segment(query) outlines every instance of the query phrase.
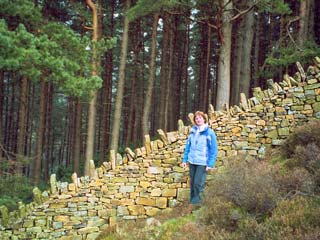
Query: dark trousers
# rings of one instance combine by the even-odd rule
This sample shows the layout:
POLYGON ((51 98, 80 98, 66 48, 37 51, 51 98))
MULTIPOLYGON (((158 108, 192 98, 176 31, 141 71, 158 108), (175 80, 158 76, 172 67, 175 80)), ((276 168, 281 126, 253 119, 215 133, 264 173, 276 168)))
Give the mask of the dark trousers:
POLYGON ((201 196, 205 185, 206 177, 206 166, 197 165, 191 164, 189 164, 190 174, 190 203, 193 204, 199 204, 201 201, 201 196))

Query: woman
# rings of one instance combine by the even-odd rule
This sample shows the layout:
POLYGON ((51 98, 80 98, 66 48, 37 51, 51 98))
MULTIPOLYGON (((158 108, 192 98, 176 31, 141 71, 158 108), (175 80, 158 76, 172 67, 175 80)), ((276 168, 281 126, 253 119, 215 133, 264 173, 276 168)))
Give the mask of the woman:
POLYGON ((190 172, 190 203, 193 205, 199 205, 201 202, 201 194, 203 191, 206 179, 207 171, 213 168, 215 164, 218 151, 217 139, 215 134, 213 130, 207 125, 206 121, 206 117, 204 113, 200 111, 196 111, 194 115, 194 119, 195 125, 191 128, 189 136, 187 140, 183 156, 182 165, 185 169, 188 161, 190 172))

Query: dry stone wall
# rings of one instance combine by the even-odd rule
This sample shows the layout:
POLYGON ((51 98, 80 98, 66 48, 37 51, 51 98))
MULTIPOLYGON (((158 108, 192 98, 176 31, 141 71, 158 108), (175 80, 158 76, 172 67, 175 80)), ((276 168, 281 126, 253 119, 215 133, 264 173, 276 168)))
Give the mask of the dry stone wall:
MULTIPOLYGON (((146 145, 133 151, 127 147, 124 157, 112 152, 110 162, 104 164, 97 169, 91 161, 91 177, 82 177, 72 176, 73 183, 57 182, 54 175, 50 176, 51 189, 44 192, 34 189, 34 202, 27 205, 21 204, 18 211, 8 213, 5 207, 0 207, 1 218, 0 223, 0 239, 95 239, 104 228, 115 225, 120 220, 133 220, 152 217, 163 211, 167 211, 188 198, 189 194, 188 185, 188 174, 180 165, 182 155, 189 128, 179 121, 178 126, 178 131, 165 133, 161 130, 158 131, 160 139, 152 141, 146 135, 146 145)), ((316 58, 313 65, 305 72, 299 63, 297 63, 298 72, 292 77, 285 75, 283 81, 278 83, 268 80, 269 88, 265 90, 255 87, 253 97, 249 99, 242 95, 240 106, 226 107, 225 111, 214 111, 211 106, 208 114, 210 126, 214 129, 218 138, 219 150, 217 166, 223 163, 226 157, 243 153, 258 157, 264 155, 266 148, 278 145, 293 131, 296 126, 311 120, 320 118, 320 59, 316 58)))

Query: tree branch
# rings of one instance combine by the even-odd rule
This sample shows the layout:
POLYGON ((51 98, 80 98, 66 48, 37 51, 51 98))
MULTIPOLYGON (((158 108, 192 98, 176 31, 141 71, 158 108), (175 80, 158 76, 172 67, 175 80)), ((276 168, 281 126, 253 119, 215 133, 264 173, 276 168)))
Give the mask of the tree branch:
POLYGON ((87 26, 83 24, 82 23, 82 27, 85 29, 89 30, 93 30, 93 27, 91 26, 87 26))
POLYGON ((231 18, 231 21, 233 21, 239 18, 243 15, 247 13, 253 9, 258 3, 258 2, 252 5, 247 9, 239 12, 238 14, 231 18))
POLYGON ((288 35, 290 39, 299 51, 302 51, 302 48, 300 48, 293 38, 290 32, 289 28, 292 23, 296 21, 300 20, 300 17, 298 16, 296 17, 289 21, 289 22, 286 28, 288 35))
POLYGON ((2 150, 5 154, 7 159, 10 160, 12 159, 10 157, 9 154, 15 156, 17 155, 13 153, 6 150, 2 144, 0 144, 1 151, 2 150))

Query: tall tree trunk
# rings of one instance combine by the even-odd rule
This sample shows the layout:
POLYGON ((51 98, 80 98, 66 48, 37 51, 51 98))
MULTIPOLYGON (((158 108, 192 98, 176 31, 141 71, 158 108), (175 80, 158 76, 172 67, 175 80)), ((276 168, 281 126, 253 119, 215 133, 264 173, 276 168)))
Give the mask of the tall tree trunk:
MULTIPOLYGON (((89 176, 90 170, 90 160, 93 160, 94 150, 94 144, 96 124, 96 111, 97 95, 97 91, 93 91, 91 94, 91 100, 89 104, 88 121, 87 139, 86 144, 86 154, 85 161, 84 174, 85 176, 89 176)), ((95 44, 98 40, 98 22, 97 9, 95 5, 92 1, 93 0, 86 0, 87 5, 89 6, 92 12, 92 27, 93 31, 92 38, 92 66, 91 75, 92 77, 97 76, 98 58, 95 46, 95 44)))
POLYGON ((140 39, 141 31, 141 20, 136 20, 138 21, 133 22, 130 28, 133 33, 130 33, 132 46, 133 50, 133 73, 132 80, 130 88, 131 88, 131 94, 129 102, 128 118, 127 133, 125 141, 125 145, 128 146, 134 142, 137 143, 137 138, 133 138, 136 131, 136 124, 135 120, 137 115, 139 115, 139 103, 138 105, 139 98, 143 93, 143 91, 138 92, 138 85, 140 70, 141 62, 139 57, 141 50, 141 37, 140 39))
POLYGON ((75 114, 74 115, 74 130, 73 157, 73 172, 77 173, 77 175, 80 175, 80 162, 81 136, 81 103, 78 97, 74 101, 74 106, 75 104, 74 110, 75 114))
MULTIPOLYGON (((250 89, 251 75, 251 54, 253 42, 254 32, 253 33, 254 21, 254 11, 250 11, 244 15, 243 36, 243 42, 242 55, 241 59, 242 59, 241 75, 240 88, 240 92, 245 94, 248 98, 249 96, 250 89)), ((253 4, 252 0, 248 1, 248 6, 253 4)), ((241 99, 237 99, 238 102, 241 99)))
POLYGON ((183 18, 180 16, 175 16, 175 29, 174 34, 175 38, 174 45, 174 49, 176 49, 174 64, 174 73, 173 78, 174 76, 173 97, 173 101, 171 113, 177 113, 175 114, 171 114, 173 124, 172 129, 176 129, 178 121, 181 117, 181 111, 182 107, 181 104, 182 88, 182 84, 185 72, 185 56, 186 58, 185 51, 185 40, 186 30, 182 28, 186 28, 183 18))
POLYGON ((208 27, 207 34, 207 41, 206 60, 205 68, 204 85, 204 94, 202 97, 203 100, 201 109, 203 109, 203 111, 207 112, 209 100, 210 84, 210 58, 212 54, 211 53, 211 39, 212 35, 211 32, 211 28, 210 26, 206 26, 208 27))
POLYGON ((145 97, 143 113, 142 122, 142 135, 143 137, 148 134, 149 134, 149 120, 150 110, 152 102, 152 95, 154 83, 155 73, 155 69, 156 49, 156 44, 157 28, 159 19, 159 15, 157 12, 153 17, 153 28, 152 33, 151 52, 149 68, 149 75, 148 84, 146 92, 146 97, 145 97))
POLYGON ((166 102, 168 101, 166 93, 167 93, 168 66, 169 58, 168 50, 170 31, 169 22, 169 18, 168 14, 164 13, 163 16, 164 16, 163 21, 163 28, 162 49, 161 63, 160 82, 160 101, 159 112, 159 128, 163 129, 164 131, 166 128, 166 121, 167 121, 165 113, 166 109, 166 102))
MULTIPOLYGON (((16 88, 15 83, 17 81, 12 81, 11 86, 11 93, 10 102, 9 100, 9 96, 7 97, 6 112, 6 124, 5 145, 7 148, 7 150, 9 150, 13 152, 15 152, 15 148, 14 148, 16 140, 15 137, 15 125, 14 127, 15 121, 15 105, 16 107, 15 100, 16 91, 15 88, 16 88)), ((8 83, 8 91, 10 87, 10 86, 8 83)))
MULTIPOLYGON (((113 61, 113 55, 112 50, 108 50, 105 55, 105 63, 106 61, 105 67, 103 87, 103 92, 102 117, 102 121, 101 132, 102 130, 101 156, 100 155, 101 162, 105 162, 107 154, 107 149, 109 145, 110 131, 111 106, 112 100, 112 83, 113 61)), ((110 15, 109 24, 109 34, 111 38, 113 36, 114 28, 114 20, 115 2, 116 1, 112 0, 110 4, 111 11, 110 15)))
MULTIPOLYGON (((119 72, 117 88, 117 92, 115 104, 115 108, 112 127, 112 138, 110 146, 110 149, 113 150, 117 151, 118 149, 119 137, 121 118, 122 106, 123 95, 125 82, 125 69, 127 57, 128 40, 129 20, 127 16, 125 14, 124 23, 123 36, 122 41, 120 59, 119 72)), ((130 0, 126 0, 126 9, 125 13, 130 7, 130 0)))
POLYGON ((299 14, 300 18, 299 22, 298 41, 299 46, 302 46, 305 42, 307 40, 308 34, 308 24, 309 6, 309 0, 303 0, 301 1, 300 2, 300 9, 299 14))
MULTIPOLYGON (((4 95, 4 72, 2 71, 0 71, 0 146, 3 146, 3 113, 4 95)), ((3 154, 3 151, 1 147, 0 148, 0 162, 1 162, 3 154)))
POLYGON ((262 30, 261 27, 261 13, 258 13, 256 17, 257 17, 254 33, 255 34, 254 41, 254 47, 253 66, 253 72, 254 80, 253 87, 257 87, 260 86, 259 73, 259 66, 260 60, 259 62, 260 50, 260 34, 262 30))
POLYGON ((166 90, 165 94, 166 98, 164 114, 164 130, 166 131, 170 131, 171 129, 172 121, 170 108, 173 103, 172 93, 173 81, 173 71, 174 51, 174 42, 173 25, 172 20, 170 17, 170 21, 169 48, 169 55, 168 70, 168 76, 166 80, 166 90))
POLYGON ((43 149, 44 154, 42 155, 44 156, 43 163, 43 179, 48 181, 49 177, 50 167, 52 167, 51 161, 52 159, 51 153, 52 143, 53 142, 52 137, 52 118, 53 98, 53 83, 49 81, 46 90, 46 99, 47 99, 46 103, 45 124, 45 129, 44 134, 46 137, 44 138, 43 149))
POLYGON ((65 163, 65 167, 68 167, 70 164, 71 160, 73 156, 72 155, 73 153, 72 148, 74 140, 74 118, 75 116, 74 111, 74 106, 72 98, 69 98, 68 100, 67 115, 67 121, 68 119, 66 126, 67 126, 66 133, 66 152, 65 163))
MULTIPOLYGON (((22 77, 21 81, 20 100, 19 122, 19 132, 17 150, 17 154, 22 155, 26 154, 25 153, 26 133, 26 129, 27 131, 26 125, 27 101, 28 81, 26 77, 22 77)), ((22 174, 23 168, 19 163, 17 171, 18 174, 22 174)))
POLYGON ((185 37, 184 46, 183 68, 182 70, 183 74, 182 81, 183 94, 182 109, 183 109, 182 114, 182 118, 185 122, 187 120, 188 108, 188 85, 189 81, 188 80, 189 76, 188 72, 189 64, 189 57, 190 45, 189 47, 190 41, 190 22, 189 17, 187 17, 186 22, 186 27, 187 29, 185 37))
POLYGON ((221 0, 221 6, 226 6, 222 14, 222 40, 220 48, 218 66, 218 87, 217 91, 216 110, 222 110, 225 104, 229 105, 230 93, 230 74, 231 42, 231 38, 232 28, 231 19, 232 1, 226 0, 221 0))
POLYGON ((314 4, 312 6, 314 10, 313 19, 313 29, 314 39, 317 44, 320 45, 320 2, 318 1, 314 1, 314 4))
POLYGON ((136 59, 137 63, 137 69, 135 69, 135 74, 134 78, 136 79, 136 87, 137 91, 139 94, 134 99, 135 112, 132 138, 136 144, 141 143, 142 141, 141 135, 142 129, 141 131, 142 126, 141 121, 142 123, 142 114, 144 103, 144 96, 143 92, 145 80, 144 68, 145 64, 144 47, 144 40, 143 35, 144 33, 141 27, 141 22, 139 25, 139 29, 136 31, 140 34, 138 39, 141 44, 138 45, 137 53, 141 52, 142 53, 142 57, 140 59, 136 59))
POLYGON ((34 123, 33 125, 33 118, 35 110, 35 92, 36 92, 34 83, 30 82, 29 92, 28 107, 29 111, 27 111, 27 138, 28 138, 27 142, 28 142, 27 146, 27 150, 26 152, 27 156, 33 155, 32 150, 32 145, 34 128, 36 127, 34 123))
POLYGON ((44 138, 45 122, 45 118, 46 110, 45 112, 46 100, 46 82, 42 79, 40 82, 40 90, 39 111, 39 120, 37 134, 36 155, 34 159, 33 170, 33 181, 34 185, 38 185, 40 181, 41 177, 42 168, 42 164, 43 144, 44 138))
POLYGON ((20 104, 19 119, 19 135, 18 140, 17 153, 21 155, 24 155, 25 142, 26 132, 26 122, 27 102, 27 95, 28 85, 28 81, 26 77, 22 77, 21 82, 20 104))
POLYGON ((196 109, 204 111, 203 107, 204 105, 204 101, 203 97, 204 91, 204 86, 206 70, 207 47, 209 45, 207 44, 208 38, 208 27, 202 23, 201 28, 201 34, 199 46, 199 49, 198 49, 200 57, 199 58, 199 76, 198 83, 195 85, 194 90, 196 92, 196 96, 194 100, 195 107, 196 109))
POLYGON ((243 54, 242 56, 243 46, 244 36, 242 35, 246 34, 243 31, 244 19, 240 19, 240 21, 235 23, 236 24, 235 26, 237 30, 235 34, 237 34, 236 35, 233 47, 234 49, 234 53, 232 56, 232 66, 233 66, 231 70, 232 76, 232 87, 231 91, 230 104, 232 105, 236 104, 237 105, 239 104, 240 94, 240 84, 242 65, 242 60, 243 54))

